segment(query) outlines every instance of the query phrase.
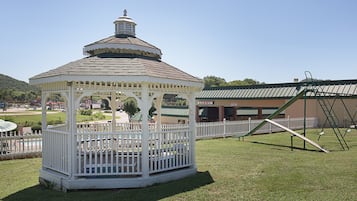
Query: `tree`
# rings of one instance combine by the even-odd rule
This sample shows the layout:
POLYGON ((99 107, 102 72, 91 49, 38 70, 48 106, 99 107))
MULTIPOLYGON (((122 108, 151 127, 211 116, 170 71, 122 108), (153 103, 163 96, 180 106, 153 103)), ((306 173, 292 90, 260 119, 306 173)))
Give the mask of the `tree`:
POLYGON ((250 78, 246 78, 243 80, 235 80, 228 82, 226 82, 224 78, 222 78, 214 76, 207 76, 203 78, 205 87, 210 87, 227 86, 234 86, 251 85, 264 84, 250 78))
POLYGON ((101 104, 101 108, 105 110, 107 110, 111 109, 109 103, 110 102, 106 99, 102 99, 101 101, 102 103, 101 104))
POLYGON ((237 86, 248 85, 252 85, 263 84, 261 83, 260 82, 249 78, 245 78, 242 82, 242 80, 234 80, 227 83, 227 86, 237 86))
POLYGON ((207 87, 211 87, 224 86, 226 83, 225 79, 223 78, 218 77, 214 76, 207 76, 203 78, 204 82, 204 86, 207 87))
POLYGON ((152 117, 153 117, 153 113, 157 110, 156 109, 153 104, 152 106, 149 110, 149 116, 152 117))
POLYGON ((131 97, 127 98, 124 102, 123 109, 130 117, 132 116, 139 111, 139 109, 137 105, 137 103, 135 99, 131 97))

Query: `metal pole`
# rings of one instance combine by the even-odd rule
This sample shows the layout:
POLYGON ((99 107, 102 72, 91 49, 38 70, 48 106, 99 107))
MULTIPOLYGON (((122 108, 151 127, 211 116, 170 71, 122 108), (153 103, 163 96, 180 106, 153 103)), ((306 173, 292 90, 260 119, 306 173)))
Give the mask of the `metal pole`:
MULTIPOLYGON (((304 125, 304 127, 303 134, 305 138, 306 136, 306 93, 307 91, 305 87, 304 92, 304 123, 303 121, 304 125)), ((306 148, 306 142, 304 139, 304 143, 303 146, 305 150, 306 148)))

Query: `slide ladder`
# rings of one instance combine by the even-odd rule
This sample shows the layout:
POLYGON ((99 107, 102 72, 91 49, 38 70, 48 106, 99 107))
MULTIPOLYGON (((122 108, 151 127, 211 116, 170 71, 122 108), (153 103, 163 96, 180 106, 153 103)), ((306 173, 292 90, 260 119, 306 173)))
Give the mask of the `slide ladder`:
POLYGON ((333 131, 340 145, 343 150, 349 149, 349 147, 347 143, 344 138, 344 133, 343 135, 339 127, 339 122, 337 117, 334 111, 333 112, 333 107, 335 103, 338 96, 334 96, 336 97, 331 101, 325 99, 326 94, 323 92, 319 92, 316 88, 315 92, 315 96, 326 118, 324 123, 323 128, 327 122, 333 131))

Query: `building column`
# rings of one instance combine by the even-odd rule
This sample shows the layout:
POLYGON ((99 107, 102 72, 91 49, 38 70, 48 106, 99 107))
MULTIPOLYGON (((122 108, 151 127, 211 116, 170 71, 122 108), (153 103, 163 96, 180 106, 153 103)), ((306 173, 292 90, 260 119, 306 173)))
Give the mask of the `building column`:
POLYGON ((263 115, 262 113, 262 109, 260 106, 258 109, 258 119, 262 119, 263 115))
POLYGON ((237 106, 234 106, 233 109, 233 120, 237 120, 237 106))
POLYGON ((196 122, 200 122, 199 113, 199 106, 197 105, 195 109, 195 120, 196 122))
POLYGON ((224 117, 224 106, 219 106, 219 119, 217 120, 222 121, 223 121, 224 117))

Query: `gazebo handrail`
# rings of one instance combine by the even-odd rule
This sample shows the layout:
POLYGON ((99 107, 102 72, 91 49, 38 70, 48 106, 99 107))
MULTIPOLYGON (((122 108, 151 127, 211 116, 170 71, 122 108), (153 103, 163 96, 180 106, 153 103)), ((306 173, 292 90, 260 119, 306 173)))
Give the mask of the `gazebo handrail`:
MULTIPOLYGON (((90 122, 88 123, 78 123, 77 126, 77 131, 78 133, 97 132, 112 132, 112 123, 106 122, 90 122)), ((121 132, 142 132, 142 123, 140 122, 131 122, 127 123, 116 123, 115 129, 114 133, 121 132)), ((161 126, 161 130, 169 131, 172 130, 188 129, 190 125, 186 124, 162 124, 161 126)), ((156 123, 149 123, 149 129, 150 131, 154 131, 159 130, 156 123)))

